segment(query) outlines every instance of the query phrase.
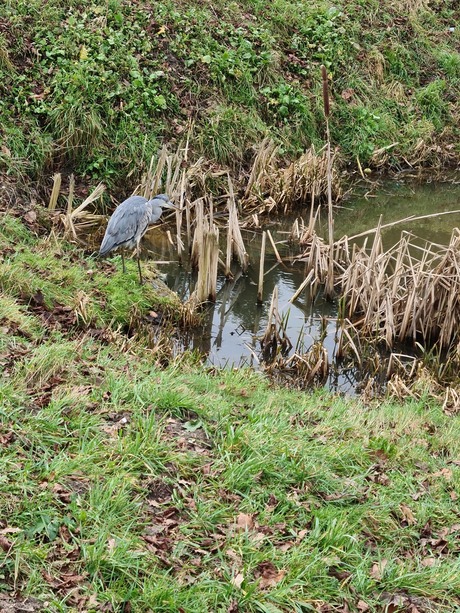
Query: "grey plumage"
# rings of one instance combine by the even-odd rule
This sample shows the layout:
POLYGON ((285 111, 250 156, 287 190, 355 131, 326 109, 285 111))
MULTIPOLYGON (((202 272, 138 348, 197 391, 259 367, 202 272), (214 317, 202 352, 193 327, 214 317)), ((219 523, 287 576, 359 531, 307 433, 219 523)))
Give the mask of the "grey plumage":
MULTIPOLYGON (((162 214, 163 209, 168 209, 175 208, 170 201, 166 194, 160 194, 149 200, 141 196, 132 196, 121 203, 115 210, 109 220, 104 237, 100 246, 99 255, 103 256, 116 249, 132 249, 136 248, 140 281, 142 283, 142 276, 139 259, 140 251, 140 240, 147 230, 149 226, 159 220, 162 214)), ((124 256, 122 251, 123 272, 125 272, 124 256)))

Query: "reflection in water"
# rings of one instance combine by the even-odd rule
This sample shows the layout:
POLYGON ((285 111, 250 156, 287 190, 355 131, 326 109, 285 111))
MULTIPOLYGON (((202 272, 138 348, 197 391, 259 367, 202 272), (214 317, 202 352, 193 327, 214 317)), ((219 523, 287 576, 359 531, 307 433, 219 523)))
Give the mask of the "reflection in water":
MULTIPOLYGON (((246 276, 235 270, 235 279, 228 283, 223 276, 219 278, 217 302, 208 306, 203 327, 190 333, 190 339, 184 342, 188 348, 197 350, 207 356, 208 362, 216 366, 243 365, 258 366, 260 358, 260 339, 264 334, 273 289, 277 285, 279 294, 279 312, 287 319, 286 332, 294 348, 299 341, 305 351, 318 339, 323 338, 331 366, 328 383, 330 389, 352 394, 363 374, 334 361, 337 344, 336 323, 338 304, 328 302, 319 295, 313 302, 306 289, 292 305, 289 301, 306 276, 303 263, 279 265, 268 248, 265 262, 264 303, 260 306, 257 301, 258 265, 260 249, 260 234, 248 232, 243 236, 252 264, 246 276)), ((460 208, 460 186, 453 184, 408 186, 402 183, 392 183, 371 199, 357 198, 346 203, 346 207, 338 212, 335 221, 336 236, 357 234, 376 225, 381 214, 383 224, 413 215, 423 215, 460 208)), ((195 277, 187 267, 178 265, 174 248, 168 243, 163 229, 157 228, 146 237, 144 251, 150 250, 149 257, 162 263, 157 266, 163 274, 165 282, 185 301, 194 289, 195 277)), ((460 213, 412 222, 389 229, 382 234, 387 248, 399 240, 402 230, 410 231, 424 238, 443 244, 448 242, 452 228, 460 224, 460 213)), ((269 225, 275 241, 284 241, 292 226, 292 218, 269 225)), ((285 243, 277 245, 283 259, 296 254, 285 243)))

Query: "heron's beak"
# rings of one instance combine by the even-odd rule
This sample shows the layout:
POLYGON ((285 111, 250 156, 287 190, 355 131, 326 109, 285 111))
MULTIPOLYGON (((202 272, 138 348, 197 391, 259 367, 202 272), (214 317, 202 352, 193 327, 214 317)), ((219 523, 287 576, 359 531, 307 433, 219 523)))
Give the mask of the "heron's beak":
POLYGON ((162 204, 162 208, 166 209, 179 210, 179 208, 170 201, 169 201, 162 204))

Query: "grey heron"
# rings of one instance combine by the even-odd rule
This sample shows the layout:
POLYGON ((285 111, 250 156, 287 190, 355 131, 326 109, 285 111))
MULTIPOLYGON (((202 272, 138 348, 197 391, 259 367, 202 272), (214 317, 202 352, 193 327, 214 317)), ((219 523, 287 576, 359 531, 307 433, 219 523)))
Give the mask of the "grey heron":
MULTIPOLYGON (((150 226, 160 219, 163 209, 176 209, 166 194, 159 194, 148 200, 141 196, 131 196, 119 204, 110 218, 99 251, 99 255, 103 256, 114 250, 121 249, 136 249, 140 283, 143 284, 140 262, 140 240, 150 226)), ((124 256, 122 251, 123 272, 125 272, 124 256)))

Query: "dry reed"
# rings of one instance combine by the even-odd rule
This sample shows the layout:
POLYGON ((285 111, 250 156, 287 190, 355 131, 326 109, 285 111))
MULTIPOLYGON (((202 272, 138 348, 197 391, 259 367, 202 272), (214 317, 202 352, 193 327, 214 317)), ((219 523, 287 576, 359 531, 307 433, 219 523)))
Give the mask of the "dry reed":
POLYGON ((262 236, 261 249, 260 253, 259 274, 258 284, 257 301, 262 304, 263 301, 263 294, 264 272, 265 253, 266 239, 266 233, 267 232, 263 231, 262 236))
POLYGON ((342 192, 339 176, 335 166, 337 155, 333 152, 328 163, 326 148, 317 153, 314 146, 307 150, 302 155, 287 166, 283 166, 280 157, 278 148, 269 140, 265 139, 261 144, 254 160, 250 175, 242 202, 242 206, 246 212, 252 212, 256 210, 261 213, 281 212, 285 213, 310 201, 313 193, 318 201, 326 201, 328 190, 328 167, 330 169, 332 199, 336 202, 341 198, 342 192))
POLYGON ((408 233, 403 232, 397 244, 387 251, 383 251, 380 230, 376 231, 370 254, 363 248, 355 248, 349 265, 341 277, 344 316, 352 320, 364 336, 377 337, 391 347, 395 342, 414 341, 419 339, 426 344, 438 343, 442 347, 447 347, 460 339, 460 231, 454 228, 449 244, 444 248, 437 246, 435 250, 428 242, 421 248, 408 233))
POLYGON ((208 301, 215 302, 216 298, 217 278, 219 255, 219 231, 217 227, 209 218, 205 216, 202 221, 200 235, 201 239, 198 258, 198 277, 196 287, 188 302, 191 310, 208 301))
POLYGON ((55 210, 58 198, 60 194, 61 184, 62 180, 61 173, 58 173, 53 176, 53 186, 50 198, 48 207, 49 211, 53 212, 55 210))
POLYGON ((105 191, 105 187, 101 182, 93 191, 79 206, 74 209, 73 206, 75 180, 72 174, 70 178, 66 214, 61 214, 60 218, 64 226, 65 234, 70 234, 74 240, 78 240, 79 233, 85 232, 89 228, 100 224, 105 216, 86 211, 86 208, 101 197, 105 191))

